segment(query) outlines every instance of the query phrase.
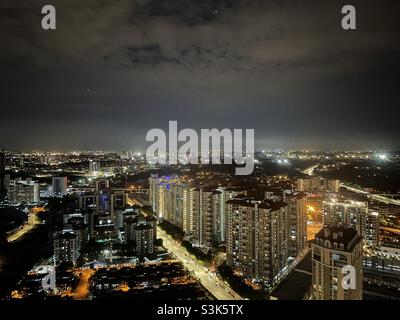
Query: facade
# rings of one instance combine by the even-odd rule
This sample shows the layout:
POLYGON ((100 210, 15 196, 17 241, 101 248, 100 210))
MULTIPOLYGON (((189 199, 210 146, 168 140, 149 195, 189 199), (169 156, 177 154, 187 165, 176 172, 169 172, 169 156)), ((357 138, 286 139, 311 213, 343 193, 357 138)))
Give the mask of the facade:
POLYGON ((339 192, 340 188, 340 180, 334 179, 327 179, 325 183, 326 189, 328 192, 337 193, 339 192))
POLYGON ((307 195, 301 192, 300 193, 284 194, 284 202, 287 203, 288 217, 288 226, 287 230, 288 234, 288 246, 289 256, 296 257, 303 252, 303 251, 307 246, 307 195))
POLYGON ((54 259, 55 265, 59 265, 61 263, 66 262, 70 263, 75 264, 79 256, 79 240, 77 235, 73 233, 69 232, 58 232, 54 237, 53 241, 54 259))
POLYGON ((365 244, 366 244, 371 247, 378 247, 379 245, 379 228, 380 224, 379 221, 380 217, 378 212, 370 210, 368 210, 365 218, 363 222, 364 222, 363 229, 362 233, 365 244))
POLYGON ((331 226, 333 227, 324 227, 321 231, 317 233, 314 241, 312 244, 312 291, 313 299, 318 300, 362 300, 362 286, 363 282, 362 265, 363 261, 362 238, 355 229, 350 228, 331 226), (352 265, 354 272, 353 277, 354 287, 346 288, 342 282, 347 273, 343 273, 343 267, 352 265))
POLYGON ((367 211, 367 203, 358 201, 352 201, 348 200, 343 202, 339 202, 334 200, 328 201, 323 201, 323 222, 324 226, 335 225, 343 226, 356 229, 359 234, 363 236, 363 226, 367 211))
POLYGON ((134 243, 136 250, 136 254, 141 255, 154 254, 154 243, 157 237, 156 230, 156 219, 152 217, 146 216, 146 217, 140 214, 135 217, 130 217, 126 218, 124 222, 125 234, 125 241, 134 243))
POLYGON ((192 243, 196 246, 206 248, 210 248, 222 241, 221 236, 223 228, 221 224, 221 192, 213 188, 197 188, 193 190, 193 220, 192 243))
POLYGON ((115 225, 116 219, 116 212, 117 210, 121 210, 127 207, 128 201, 128 193, 127 193, 123 191, 111 191, 109 194, 109 198, 110 204, 109 206, 110 210, 110 214, 115 225))
POLYGON ((363 237, 364 243, 370 246, 378 246, 379 242, 379 215, 376 211, 369 210, 366 202, 348 200, 341 202, 332 200, 323 202, 323 222, 325 226, 334 226, 334 225, 347 227, 356 229, 359 234, 363 237))
POLYGON ((160 219, 168 221, 183 230, 186 236, 195 246, 207 249, 211 248, 215 244, 219 244, 225 240, 225 203, 224 199, 231 196, 230 192, 226 193, 217 188, 199 187, 191 186, 190 182, 173 175, 160 177, 152 175, 149 180, 150 203, 154 211, 160 219))
POLYGON ((370 284, 376 285, 380 287, 393 289, 400 290, 400 247, 396 246, 382 246, 371 251, 364 257, 363 262, 363 270, 364 280, 370 284))
POLYGON ((96 186, 96 191, 79 195, 79 208, 86 211, 91 211, 93 216, 101 216, 107 220, 107 224, 113 224, 115 231, 123 227, 122 217, 125 213, 125 209, 129 209, 128 202, 128 198, 129 194, 127 192, 114 190, 108 188, 108 179, 101 179, 96 186))
POLYGON ((319 176, 311 176, 313 177, 309 177, 302 179, 298 179, 297 184, 297 190, 303 192, 308 192, 312 193, 325 191, 328 192, 334 193, 338 193, 340 189, 340 180, 332 179, 326 179, 319 176))
POLYGON ((256 201, 245 198, 228 200, 227 205, 227 239, 226 243, 227 249, 227 265, 240 274, 245 278, 260 281, 267 285, 273 285, 279 282, 279 277, 282 270, 288 264, 288 237, 287 239, 288 213, 287 206, 284 202, 256 201))
POLYGON ((244 197, 247 195, 247 191, 245 189, 236 187, 228 187, 220 186, 217 190, 221 192, 220 198, 221 202, 220 203, 220 211, 221 209, 220 218, 221 227, 220 234, 220 238, 222 242, 226 242, 227 224, 227 207, 226 202, 235 198, 241 195, 244 197))
POLYGON ((138 255, 142 255, 153 254, 154 252, 154 230, 151 225, 145 224, 140 224, 135 227, 134 233, 135 233, 136 252, 138 255))
POLYGON ((56 197, 62 197, 66 195, 67 193, 68 182, 67 177, 53 177, 52 180, 52 184, 53 196, 56 197))
POLYGON ((323 185, 321 177, 317 176, 310 177, 303 179, 298 179, 297 184, 297 190, 303 192, 319 192, 323 190, 323 185))
POLYGON ((11 204, 15 205, 23 203, 36 203, 40 201, 40 192, 38 183, 30 182, 30 183, 22 181, 15 181, 11 183, 8 189, 8 199, 11 204))
POLYGON ((89 175, 94 176, 98 175, 98 174, 100 171, 100 162, 93 161, 89 161, 89 175))
POLYGON ((122 209, 118 209, 116 210, 115 219, 115 227, 116 229, 120 229, 124 227, 124 222, 126 218, 131 217, 136 217, 140 212, 140 208, 135 206, 131 206, 133 207, 129 207, 122 209))

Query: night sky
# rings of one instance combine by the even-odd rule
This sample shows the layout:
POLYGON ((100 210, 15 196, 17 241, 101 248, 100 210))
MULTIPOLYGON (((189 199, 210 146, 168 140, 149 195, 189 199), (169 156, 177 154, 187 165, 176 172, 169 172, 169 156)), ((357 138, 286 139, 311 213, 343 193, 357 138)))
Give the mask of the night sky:
POLYGON ((400 148, 400 61, 400 2, 385 0, 309 0, 305 1, 287 0, 256 1, 232 0, 24 0, 2 0, 0 4, 1 82, 0 143, 11 150, 140 150, 146 147, 145 134, 151 128, 167 128, 169 120, 178 120, 178 128, 255 128, 257 147, 267 148, 356 149, 375 149, 384 150, 400 148), (344 31, 341 27, 341 7, 350 3, 357 8, 357 31, 344 31), (46 31, 41 28, 41 6, 51 4, 57 8, 57 30, 46 31))

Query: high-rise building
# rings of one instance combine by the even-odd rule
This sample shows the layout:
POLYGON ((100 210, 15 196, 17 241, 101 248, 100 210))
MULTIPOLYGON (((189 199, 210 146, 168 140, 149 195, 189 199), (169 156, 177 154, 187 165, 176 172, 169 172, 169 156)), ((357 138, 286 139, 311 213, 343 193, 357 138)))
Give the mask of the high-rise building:
POLYGON ((71 232, 60 232, 55 235, 53 240, 54 260, 55 264, 57 265, 63 262, 67 262, 72 263, 74 266, 79 256, 79 243, 78 236, 71 232))
POLYGON ((338 193, 340 190, 340 180, 334 179, 325 179, 324 182, 324 186, 325 184, 326 191, 334 193, 338 193))
POLYGON ((100 162, 90 160, 89 163, 89 175, 94 176, 98 175, 100 171, 100 162))
POLYGON ((158 190, 157 186, 159 179, 157 174, 151 174, 150 178, 148 179, 149 183, 149 202, 152 207, 154 213, 158 213, 158 190))
POLYGON ((131 217, 136 217, 140 212, 140 208, 136 206, 131 206, 133 207, 129 207, 121 209, 117 209, 115 215, 115 220, 114 225, 116 229, 120 229, 124 227, 124 222, 126 218, 131 217))
POLYGON ((240 274, 245 278, 260 281, 267 285, 273 285, 280 281, 279 275, 288 262, 288 242, 287 238, 288 218, 288 214, 287 205, 282 202, 274 202, 266 200, 262 201, 256 201, 244 198, 228 200, 227 205, 227 239, 226 243, 227 251, 227 265, 240 274))
POLYGON ((323 178, 319 176, 311 176, 313 177, 302 178, 297 180, 297 189, 298 191, 314 193, 315 192, 328 191, 326 192, 338 193, 340 188, 340 180, 334 179, 329 179, 323 178))
POLYGON ((378 247, 379 243, 379 225, 380 227, 379 218, 379 213, 375 211, 369 210, 368 210, 364 220, 364 223, 362 231, 363 239, 365 243, 366 244, 371 247, 378 247))
POLYGON ((323 181, 321 177, 317 176, 312 176, 314 177, 309 177, 302 179, 298 179, 297 182, 297 190, 303 192, 318 192, 323 190, 323 181))
POLYGON ((190 213, 188 209, 191 189, 187 182, 175 175, 158 177, 157 175, 152 175, 149 179, 149 200, 154 212, 159 218, 164 219, 185 231, 189 231, 190 227, 190 213))
POLYGON ((290 194, 284 193, 284 202, 287 203, 288 217, 288 246, 289 256, 296 257, 303 252, 303 251, 307 246, 307 195, 302 192, 298 193, 292 193, 290 194))
POLYGON ((325 226, 334 225, 343 226, 356 229, 360 235, 364 235, 363 228, 364 223, 367 213, 367 203, 358 201, 347 200, 343 202, 339 202, 335 200, 323 201, 323 223, 325 226))
POLYGON ((135 232, 136 253, 139 255, 153 254, 154 252, 154 230, 151 225, 145 224, 139 224, 135 227, 134 234, 135 232))
POLYGON ((150 203, 154 211, 160 219, 166 220, 175 225, 184 231, 187 238, 196 246, 208 249, 214 244, 218 244, 225 240, 225 203, 226 196, 230 197, 230 191, 227 195, 220 190, 214 187, 192 187, 190 181, 182 179, 175 175, 159 177, 153 174, 149 179, 150 197, 150 203))
POLYGON ((36 182, 34 183, 33 184, 34 189, 33 192, 33 202, 36 203, 40 202, 40 184, 36 182))
POLYGON ((159 218, 164 219, 182 228, 182 219, 181 214, 177 209, 183 207, 176 203, 182 200, 178 195, 179 192, 178 187, 185 182, 175 175, 158 177, 158 175, 152 175, 149 179, 149 199, 152 206, 154 212, 159 218))
POLYGON ((52 184, 53 196, 56 197, 62 197, 66 195, 67 194, 68 182, 67 177, 53 177, 52 180, 52 184))
POLYGON ((363 282, 362 265, 363 261, 362 238, 356 230, 352 228, 329 226, 323 228, 318 232, 312 245, 312 292, 314 300, 362 300, 362 286, 363 282))
POLYGON ((136 253, 139 255, 154 254, 154 243, 156 239, 156 220, 152 217, 139 214, 135 217, 130 217, 126 218, 124 222, 125 232, 125 241, 134 243, 136 249, 136 253))
POLYGON ((241 195, 244 197, 247 195, 247 190, 244 189, 239 187, 230 187, 220 186, 217 190, 221 192, 220 197, 220 219, 219 217, 220 225, 220 239, 223 243, 224 242, 226 241, 227 225, 227 207, 226 203, 227 201, 235 198, 241 195))
POLYGON ((213 188, 197 188, 193 190, 193 220, 192 243, 196 246, 205 248, 209 248, 221 242, 222 238, 221 236, 223 228, 221 224, 221 192, 213 188))
POLYGON ((193 197, 194 189, 187 184, 185 184, 179 189, 181 190, 182 208, 182 218, 183 226, 182 230, 186 233, 185 234, 189 235, 193 232, 194 228, 193 206, 193 197))
POLYGON ((39 202, 40 198, 39 189, 39 185, 36 183, 27 183, 24 181, 14 181, 9 185, 8 195, 8 199, 10 203, 14 205, 24 203, 35 203, 39 202))
POLYGON ((128 199, 128 193, 124 191, 111 191, 109 196, 110 202, 110 214, 115 223, 116 215, 116 211, 119 210, 123 209, 127 207, 128 199))
MULTIPOLYGON (((378 248, 374 248, 373 250, 364 251, 363 266, 363 271, 364 283, 367 282, 369 286, 371 284, 380 288, 390 288, 397 291, 400 290, 400 248, 396 245, 383 245, 378 248)), ((386 290, 377 290, 377 296, 381 298, 384 294, 388 295, 390 300, 394 297, 390 297, 391 291, 389 290, 385 293, 386 290)), ((372 290, 368 290, 369 295, 372 290)))

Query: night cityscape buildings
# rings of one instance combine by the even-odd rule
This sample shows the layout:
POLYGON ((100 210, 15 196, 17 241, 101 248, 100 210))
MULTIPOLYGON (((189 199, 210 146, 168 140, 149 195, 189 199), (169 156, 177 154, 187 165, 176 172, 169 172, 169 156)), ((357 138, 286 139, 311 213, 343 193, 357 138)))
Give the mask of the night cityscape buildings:
POLYGON ((327 226, 315 235, 315 240, 312 244, 312 257, 313 297, 317 300, 362 300, 362 240, 356 229, 343 227, 331 227, 327 226), (354 281, 354 288, 346 290, 343 285, 344 275, 341 269, 345 266, 352 266, 356 275, 354 281))
POLYGON ((359 301, 363 309, 370 300, 400 300, 400 165, 399 94, 396 86, 399 76, 399 1, 357 1, 345 5, 336 1, 165 0, 127 0, 55 1, 44 6, 38 1, 3 0, 0 5, 3 48, 0 53, 2 102, 0 120, 0 303, 73 303, 83 300, 100 303, 99 311, 134 313, 138 310, 148 311, 147 303, 161 308, 161 313, 176 317, 203 312, 203 306, 257 306, 258 301, 264 313, 270 300, 309 300, 359 301), (112 303, 128 302, 127 310, 112 303))
POLYGON ((36 234, 44 227, 47 235, 47 254, 41 256, 41 262, 23 273, 3 294, 3 299, 28 299, 38 295, 69 296, 78 299, 92 299, 98 296, 122 296, 130 297, 138 288, 127 285, 122 279, 101 293, 95 288, 84 291, 77 283, 94 281, 95 275, 123 267, 155 266, 162 268, 172 260, 179 264, 184 272, 180 284, 197 296, 199 288, 203 288, 202 298, 207 297, 236 299, 256 296, 265 299, 291 299, 291 295, 283 293, 291 288, 292 294, 303 299, 354 300, 377 298, 395 299, 399 287, 400 269, 398 226, 400 210, 397 204, 397 197, 392 191, 387 195, 377 187, 358 187, 355 179, 340 173, 348 166, 374 162, 376 172, 398 160, 399 155, 391 154, 388 159, 382 160, 379 154, 316 153, 307 151, 299 153, 283 152, 257 152, 256 173, 244 179, 218 167, 153 165, 138 157, 127 157, 122 153, 102 153, 95 155, 83 153, 48 154, 21 154, 6 151, 5 156, 5 171, 11 177, 5 197, 1 203, 2 229, 9 246, 24 240, 28 233, 36 234), (42 274, 36 268, 53 266, 61 273, 67 272, 72 282, 51 292, 28 284, 31 278, 39 279, 42 274), (354 267, 356 278, 356 290, 339 287, 346 275, 341 269, 346 266, 354 267), (300 267, 304 285, 293 288, 291 283, 299 274, 300 267), (104 163, 95 176, 89 163, 104 163), (18 218, 10 209, 25 214, 27 218, 18 218), (263 173, 264 168, 268 168, 268 174, 263 173), (29 163, 36 163, 33 170, 29 163), (11 222, 10 229, 4 229, 11 222))

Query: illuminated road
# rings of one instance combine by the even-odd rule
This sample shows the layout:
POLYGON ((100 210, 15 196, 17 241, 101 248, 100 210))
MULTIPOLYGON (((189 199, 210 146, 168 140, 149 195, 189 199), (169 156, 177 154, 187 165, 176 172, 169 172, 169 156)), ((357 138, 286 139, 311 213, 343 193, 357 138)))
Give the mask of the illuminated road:
POLYGON ((307 224, 307 240, 313 240, 315 239, 315 235, 323 228, 323 226, 322 222, 320 222, 313 220, 315 221, 308 221, 307 224))
POLYGON ((158 236, 163 240, 163 246, 176 256, 185 266, 189 271, 194 272, 195 277, 197 277, 202 285, 218 300, 241 300, 243 299, 221 280, 216 276, 212 275, 210 272, 206 271, 204 266, 203 266, 187 252, 185 248, 178 244, 165 232, 160 228, 158 228, 157 231, 158 236))
POLYGON ((312 176, 315 169, 316 168, 320 165, 319 164, 315 164, 317 165, 314 165, 302 171, 304 174, 312 176))
POLYGON ((388 232, 396 233, 394 234, 400 235, 400 229, 387 227, 380 227, 381 230, 390 231, 388 232))
POLYGON ((399 205, 400 207, 400 200, 397 200, 393 199, 380 195, 376 195, 365 191, 361 189, 354 188, 344 184, 341 184, 341 188, 342 187, 350 191, 358 193, 363 194, 372 199, 386 204, 390 204, 399 205))
POLYGON ((90 292, 89 291, 89 280, 91 276, 95 273, 95 270, 91 269, 76 269, 76 271, 75 272, 80 274, 79 278, 79 282, 74 291, 68 291, 62 294, 63 297, 67 296, 71 297, 75 300, 86 300, 88 297, 90 292))
POLYGON ((30 231, 34 229, 37 225, 41 223, 39 219, 35 213, 31 212, 30 212, 27 223, 20 229, 15 232, 7 237, 7 241, 10 242, 16 241, 30 231))

